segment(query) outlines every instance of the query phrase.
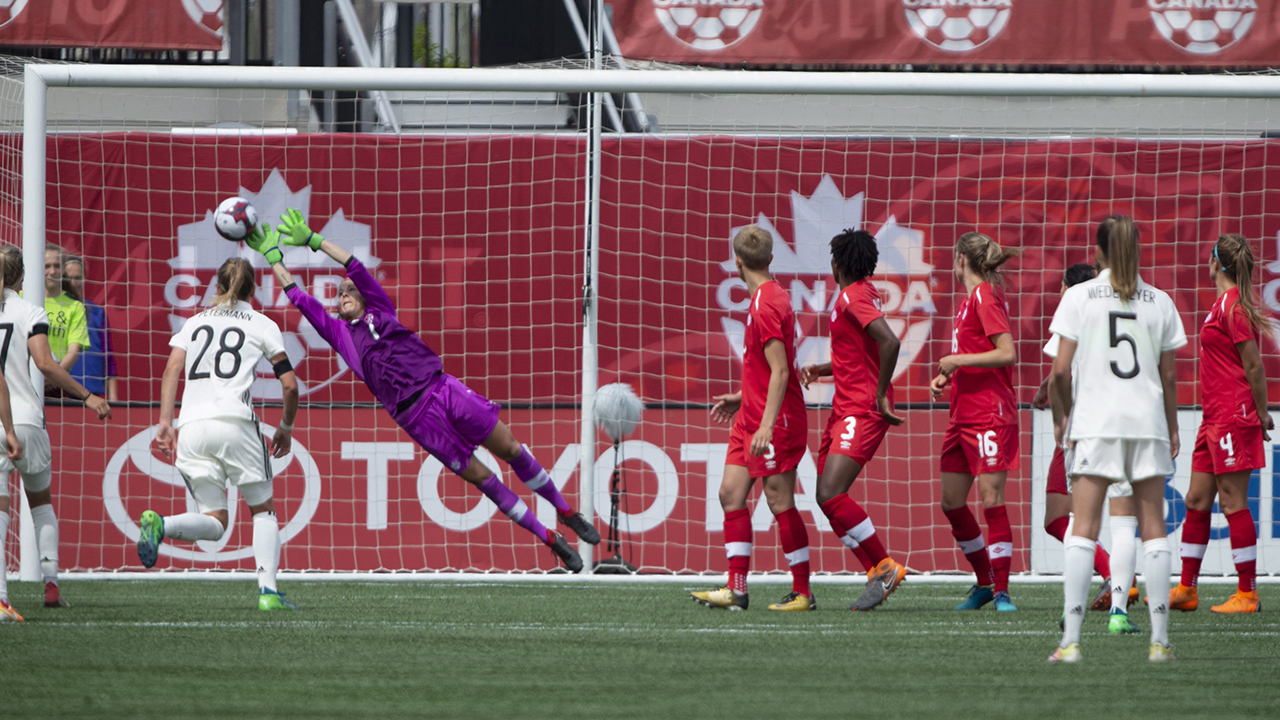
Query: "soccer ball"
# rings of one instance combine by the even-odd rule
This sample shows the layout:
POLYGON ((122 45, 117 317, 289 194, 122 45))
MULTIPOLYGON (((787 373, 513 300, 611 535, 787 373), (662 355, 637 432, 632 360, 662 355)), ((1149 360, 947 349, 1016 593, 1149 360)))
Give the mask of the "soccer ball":
POLYGON ((0 0, 0 27, 6 25, 20 14, 24 10, 28 0, 0 0))
POLYGON ((683 44, 698 50, 716 51, 731 47, 752 32, 763 11, 763 0, 728 0, 721 4, 704 4, 691 0, 655 0, 655 16, 670 35, 683 44))
POLYGON ((965 5, 942 5, 927 7, 911 7, 910 5, 925 5, 914 1, 905 8, 905 15, 908 23, 917 36, 939 49, 954 52, 966 52, 980 47, 998 36, 1008 23, 1011 13, 1011 7, 973 7, 965 5))
POLYGON ((223 0, 182 0, 183 7, 191 19, 205 30, 217 36, 221 36, 223 25, 222 12, 223 0))
MULTIPOLYGON (((1255 18, 1256 6, 1249 2, 1238 2, 1239 9, 1197 9, 1193 8, 1156 10, 1150 12, 1151 18, 1159 34, 1166 40, 1177 47, 1193 54, 1204 55, 1216 54, 1242 39, 1250 30, 1255 18)), ((1220 3, 1224 6, 1235 5, 1229 0, 1220 3)))
POLYGON ((214 214, 215 230, 224 238, 230 241, 236 242, 244 240, 256 227, 258 223, 258 211, 246 200, 239 197, 233 197, 225 200, 220 204, 214 214))

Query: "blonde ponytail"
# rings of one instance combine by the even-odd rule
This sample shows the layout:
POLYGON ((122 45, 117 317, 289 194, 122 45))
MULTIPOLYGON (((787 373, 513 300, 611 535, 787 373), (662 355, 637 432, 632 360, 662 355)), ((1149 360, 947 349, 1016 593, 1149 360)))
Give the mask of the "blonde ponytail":
POLYGON ((1269 332, 1268 324, 1253 295, 1252 283, 1255 260, 1245 238, 1237 234, 1225 234, 1220 236, 1215 246, 1214 255, 1218 261, 1222 272, 1226 273, 1236 284, 1238 289, 1238 305, 1244 312, 1251 326, 1259 333, 1269 332))
POLYGON ((1139 264, 1139 233, 1131 217, 1120 215, 1110 215, 1100 223, 1096 235, 1097 245, 1110 270, 1110 283, 1117 296, 1127 302, 1137 293, 1139 264))
POLYGON ((219 269, 217 273, 217 288, 218 294, 214 301, 215 306, 228 305, 238 300, 247 301, 251 298, 255 289, 255 280, 252 266, 248 260, 239 257, 226 260, 219 269))
POLYGON ((1003 249, 989 236, 979 232, 969 232, 961 236, 957 242, 955 252, 966 258, 969 267, 985 281, 998 285, 1002 282, 998 269, 1007 261, 1022 254, 1022 250, 1018 248, 1003 249))

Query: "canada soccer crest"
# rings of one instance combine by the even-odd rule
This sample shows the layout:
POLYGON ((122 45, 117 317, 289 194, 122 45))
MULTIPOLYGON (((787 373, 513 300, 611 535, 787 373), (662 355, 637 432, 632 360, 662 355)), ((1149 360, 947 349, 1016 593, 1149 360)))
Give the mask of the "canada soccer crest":
MULTIPOLYGON (((164 299, 172 310, 169 317, 171 331, 177 332, 188 317, 211 304, 216 294, 216 278, 213 273, 225 260, 237 256, 247 258, 257 268, 266 270, 267 266, 262 256, 242 243, 229 243, 219 237, 214 225, 212 209, 207 209, 203 220, 177 227, 178 254, 168 262, 174 273, 165 284, 164 299)), ((298 372, 299 392, 304 396, 330 385, 348 371, 345 361, 323 340, 306 319, 286 311, 282 325, 286 351, 293 366, 298 372)), ((285 263, 293 270, 299 286, 309 292, 328 308, 336 307, 337 289, 343 277, 341 267, 326 256, 303 247, 284 248, 285 263)), ((269 221, 274 226, 287 208, 296 208, 308 216, 311 188, 307 186, 296 192, 291 191, 280 172, 273 169, 258 192, 241 187, 238 194, 258 209, 260 221, 269 221)), ((372 255, 371 226, 346 219, 343 209, 338 209, 317 232, 347 249, 372 271, 382 262, 372 255)), ((260 273, 254 305, 264 313, 292 307, 271 272, 260 273)), ((281 390, 268 361, 264 359, 259 365, 253 391, 254 399, 277 400, 281 398, 281 390)))
POLYGON ((655 16, 668 34, 682 44, 697 50, 716 51, 730 47, 748 36, 755 28, 764 10, 764 0, 652 0, 655 16))
POLYGON ((1214 55, 1237 43, 1247 35, 1254 24, 1258 11, 1257 0, 1147 0, 1151 19, 1160 36, 1179 49, 1197 55, 1214 55))
MULTIPOLYGON (((755 223, 773 237, 773 258, 769 273, 789 290, 798 325, 796 360, 798 366, 827 362, 830 358, 830 342, 827 333, 819 328, 817 321, 833 312, 838 292, 831 272, 830 239, 846 229, 871 229, 864 221, 865 193, 859 192, 846 199, 830 175, 823 175, 811 197, 795 191, 790 192, 794 238, 789 242, 781 236, 771 220, 761 212, 755 223)), ((924 233, 898 224, 895 215, 888 215, 874 232, 880 254, 877 269, 871 280, 881 294, 882 310, 890 327, 902 341, 894 377, 895 381, 914 362, 927 345, 937 310, 931 298, 930 283, 933 267, 924 261, 924 233)), ((723 280, 716 295, 719 306, 729 313, 721 318, 721 329, 740 361, 747 325, 739 317, 746 313, 749 302, 745 285, 736 275, 731 238, 742 228, 734 227, 728 239, 729 258, 719 266, 735 276, 723 280)), ((805 393, 807 403, 829 403, 835 391, 830 383, 814 383, 805 393)))
POLYGON ((28 0, 0 0, 0 27, 5 26, 20 15, 26 7, 28 0))
POLYGON ((951 52, 967 52, 983 46, 1000 35, 1006 27, 1012 15, 1013 0, 902 0, 907 23, 918 37, 936 48, 951 52))

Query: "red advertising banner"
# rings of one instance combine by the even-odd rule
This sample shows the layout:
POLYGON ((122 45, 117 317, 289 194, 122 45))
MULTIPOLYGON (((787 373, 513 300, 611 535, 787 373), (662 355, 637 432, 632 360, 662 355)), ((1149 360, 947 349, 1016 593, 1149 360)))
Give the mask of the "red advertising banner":
POLYGON ((613 25, 624 56, 694 64, 803 64, 807 65, 918 64, 1136 65, 1271 66, 1280 54, 1280 4, 1275 0, 1120 0, 1116 2, 1015 0, 613 0, 613 25))
POLYGON ((222 0, 6 0, 0 3, 0 46, 129 48, 143 50, 221 50, 223 46, 222 0))

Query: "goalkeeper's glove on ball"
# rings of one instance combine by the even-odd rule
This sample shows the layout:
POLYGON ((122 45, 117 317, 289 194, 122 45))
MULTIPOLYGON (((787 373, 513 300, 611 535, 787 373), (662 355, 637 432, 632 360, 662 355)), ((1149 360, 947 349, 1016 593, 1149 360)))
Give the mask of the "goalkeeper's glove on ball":
POLYGON ((263 255, 270 265, 282 262, 283 254, 279 246, 280 237, 278 232, 270 227, 268 223, 263 222, 245 239, 246 245, 263 255))
POLYGON ((307 225, 301 212, 295 209, 288 209, 282 217, 278 227, 281 234, 281 242, 286 246, 308 247, 313 251, 319 250, 324 238, 310 229, 307 225))

